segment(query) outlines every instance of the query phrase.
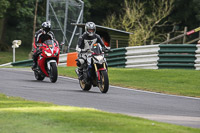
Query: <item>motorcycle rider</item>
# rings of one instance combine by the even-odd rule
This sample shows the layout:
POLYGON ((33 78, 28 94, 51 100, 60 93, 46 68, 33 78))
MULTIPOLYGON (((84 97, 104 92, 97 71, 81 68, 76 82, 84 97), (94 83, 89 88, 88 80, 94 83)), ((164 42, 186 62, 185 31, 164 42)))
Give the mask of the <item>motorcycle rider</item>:
POLYGON ((87 50, 91 49, 91 46, 96 43, 99 43, 101 46, 103 50, 103 52, 106 48, 103 41, 102 40, 99 35, 95 33, 96 31, 96 26, 94 22, 87 22, 85 25, 85 32, 79 37, 78 42, 78 48, 79 48, 82 50, 77 52, 79 52, 78 56, 77 63, 78 69, 76 71, 78 74, 79 79, 82 79, 83 78, 82 74, 83 76, 83 66, 85 62, 86 64, 87 56, 86 57, 87 53, 88 55, 87 50))
POLYGON ((34 51, 34 53, 32 57, 33 59, 33 64, 32 69, 35 69, 37 66, 37 59, 40 53, 41 52, 39 48, 41 43, 43 43, 45 41, 51 39, 49 40, 54 40, 55 38, 54 34, 51 30, 50 32, 51 28, 51 24, 48 20, 47 22, 43 22, 41 27, 42 28, 38 30, 35 34, 35 43, 33 44, 36 48, 34 51))

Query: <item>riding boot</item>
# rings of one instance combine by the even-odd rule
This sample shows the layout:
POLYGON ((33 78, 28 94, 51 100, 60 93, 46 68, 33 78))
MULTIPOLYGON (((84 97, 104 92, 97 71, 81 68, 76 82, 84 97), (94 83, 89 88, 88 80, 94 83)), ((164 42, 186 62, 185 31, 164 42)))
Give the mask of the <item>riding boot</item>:
POLYGON ((38 64, 34 61, 33 60, 32 69, 32 70, 36 69, 37 65, 38 64))
POLYGON ((37 56, 38 58, 37 53, 34 53, 32 59, 33 59, 32 70, 36 69, 37 65, 37 56))
POLYGON ((82 68, 78 68, 77 67, 76 72, 78 76, 78 79, 81 80, 83 79, 83 69, 82 68))

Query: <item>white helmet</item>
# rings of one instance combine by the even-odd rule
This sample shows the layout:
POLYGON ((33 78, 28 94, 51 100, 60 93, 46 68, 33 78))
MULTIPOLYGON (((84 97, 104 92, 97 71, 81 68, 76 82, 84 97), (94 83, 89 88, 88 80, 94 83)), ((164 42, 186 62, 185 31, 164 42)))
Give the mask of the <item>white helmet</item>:
POLYGON ((96 30, 96 26, 94 22, 87 22, 85 25, 85 30, 86 32, 89 36, 93 36, 95 34, 96 30))
POLYGON ((42 24, 42 28, 47 34, 51 29, 51 25, 50 21, 46 21, 48 22, 43 22, 42 24))

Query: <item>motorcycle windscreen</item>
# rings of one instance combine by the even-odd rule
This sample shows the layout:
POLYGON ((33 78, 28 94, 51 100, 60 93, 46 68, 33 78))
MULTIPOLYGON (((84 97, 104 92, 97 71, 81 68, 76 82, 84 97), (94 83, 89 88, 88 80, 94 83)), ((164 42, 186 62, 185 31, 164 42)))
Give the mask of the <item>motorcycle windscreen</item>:
POLYGON ((52 40, 47 40, 43 42, 47 45, 48 45, 49 48, 53 48, 54 46, 54 41, 52 40))
POLYGON ((91 49, 94 53, 95 54, 99 55, 103 53, 102 52, 100 45, 98 43, 94 43, 96 44, 93 44, 91 49))

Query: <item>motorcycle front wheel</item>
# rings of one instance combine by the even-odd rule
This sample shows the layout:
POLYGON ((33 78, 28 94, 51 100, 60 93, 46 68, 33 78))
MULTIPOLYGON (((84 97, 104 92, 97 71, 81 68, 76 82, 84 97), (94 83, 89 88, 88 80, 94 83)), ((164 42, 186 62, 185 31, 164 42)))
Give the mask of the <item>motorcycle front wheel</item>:
POLYGON ((53 63, 50 63, 50 67, 49 76, 51 82, 54 83, 57 81, 58 74, 57 71, 57 66, 55 62, 51 62, 53 63))
POLYGON ((44 76, 37 71, 34 71, 35 78, 40 81, 41 81, 46 77, 44 76))
POLYGON ((107 71, 100 71, 101 81, 98 86, 99 86, 100 91, 103 93, 107 93, 107 92, 109 88, 109 81, 107 71))
POLYGON ((91 84, 87 83, 86 84, 83 80, 79 80, 79 82, 80 86, 83 91, 89 91, 91 88, 91 84))

